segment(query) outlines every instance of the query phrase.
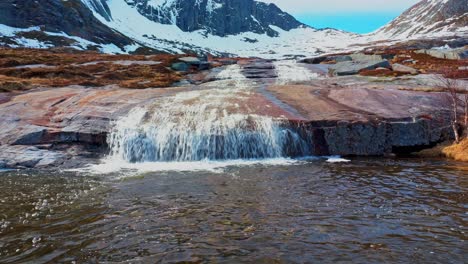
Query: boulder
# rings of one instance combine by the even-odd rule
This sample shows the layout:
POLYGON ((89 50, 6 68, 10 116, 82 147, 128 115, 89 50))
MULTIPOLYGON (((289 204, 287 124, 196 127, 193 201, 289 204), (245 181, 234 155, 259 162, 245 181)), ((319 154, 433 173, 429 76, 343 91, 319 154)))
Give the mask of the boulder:
POLYGON ((350 61, 340 62, 334 65, 331 65, 329 72, 332 75, 341 76, 358 74, 362 70, 373 70, 379 68, 386 68, 391 69, 390 63, 386 60, 379 60, 375 61, 350 61))
POLYGON ((354 61, 382 61, 384 58, 380 55, 369 55, 362 53, 355 53, 348 56, 354 61))
POLYGON ((391 65, 393 66, 392 67, 393 71, 405 73, 414 74, 418 74, 418 70, 411 67, 396 63, 391 65))
POLYGON ((2 146, 2 150, 0 153, 0 160, 7 161, 3 163, 3 168, 15 168, 20 167, 31 168, 48 167, 56 165, 62 163, 66 157, 61 153, 53 151, 45 150, 40 149, 34 146, 2 146))
POLYGON ((184 72, 189 70, 190 66, 190 65, 184 62, 176 62, 178 63, 174 63, 171 65, 171 69, 172 69, 176 71, 180 71, 184 72))
POLYGON ((181 63, 182 62, 193 65, 197 65, 201 63, 201 60, 199 58, 195 57, 183 57, 178 59, 181 63))
POLYGON ((339 55, 335 56, 323 56, 312 58, 307 58, 300 61, 301 63, 314 64, 328 63, 335 62, 333 63, 339 62, 350 61, 354 60, 350 57, 352 56, 344 55, 339 55))
POLYGON ((178 59, 179 61, 178 63, 174 63, 172 67, 174 70, 181 71, 187 71, 190 67, 194 67, 198 70, 207 70, 211 68, 211 63, 204 60, 200 60, 199 58, 195 57, 183 57, 178 59), (186 66, 182 64, 186 64, 188 66, 186 66))

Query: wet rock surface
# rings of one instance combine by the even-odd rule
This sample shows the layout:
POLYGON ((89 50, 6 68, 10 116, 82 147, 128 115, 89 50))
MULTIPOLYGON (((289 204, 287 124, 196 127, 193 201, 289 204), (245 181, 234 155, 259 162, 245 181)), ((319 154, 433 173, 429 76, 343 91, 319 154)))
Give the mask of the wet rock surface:
MULTIPOLYGON (((292 79, 288 82, 284 72, 280 72, 273 61, 252 60, 240 63, 241 72, 251 91, 230 104, 239 106, 236 110, 288 120, 290 127, 300 133, 311 145, 312 155, 353 155, 366 156, 383 155, 393 152, 410 152, 414 149, 423 149, 452 136, 444 118, 445 112, 440 108, 442 98, 439 94, 402 90, 398 88, 416 88, 430 84, 430 76, 421 75, 412 77, 379 79, 367 77, 354 76, 327 78, 323 76, 310 79, 292 79)), ((193 90, 206 90, 209 95, 209 89, 230 89, 240 84, 235 82, 224 87, 216 81, 220 68, 196 76, 199 85, 186 85, 172 88, 133 90, 110 86, 99 88, 76 86, 57 88, 43 88, 20 93, 1 94, 4 99, 0 104, 0 150, 0 167, 78 167, 91 162, 108 153, 107 138, 113 121, 125 115, 134 107, 153 104, 162 98, 193 90)), ((300 71, 316 75, 324 71, 320 66, 292 64, 282 65, 289 68, 288 74, 300 71)))
POLYGON ((77 146, 90 149, 90 153, 102 154, 106 152, 106 137, 109 130, 111 121, 124 114, 137 105, 141 105, 165 94, 175 92, 177 88, 173 90, 156 89, 138 90, 124 89, 110 86, 102 88, 89 88, 78 86, 71 87, 38 89, 23 93, 13 95, 10 101, 0 104, 0 127, 2 132, 0 136, 0 160, 4 160, 8 167, 23 167, 54 166, 62 164, 64 160, 76 156, 83 151, 73 152, 73 148, 77 146), (50 145, 45 149, 36 149, 35 146, 50 145))

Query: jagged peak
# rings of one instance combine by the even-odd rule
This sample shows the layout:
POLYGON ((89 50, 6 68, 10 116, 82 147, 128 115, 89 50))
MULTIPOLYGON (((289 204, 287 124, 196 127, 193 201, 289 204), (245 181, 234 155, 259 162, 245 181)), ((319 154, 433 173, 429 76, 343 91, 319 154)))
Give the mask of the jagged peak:
POLYGON ((275 26, 284 30, 288 30, 304 26, 292 16, 284 12, 275 5, 259 1, 249 0, 239 0, 235 1, 227 0, 120 0, 137 9, 140 14, 153 21, 163 24, 170 24, 178 26, 183 31, 190 32, 200 30, 204 30, 208 33, 219 36, 234 35, 245 32, 265 33, 272 37, 277 36, 278 32, 272 29, 270 26, 275 26))

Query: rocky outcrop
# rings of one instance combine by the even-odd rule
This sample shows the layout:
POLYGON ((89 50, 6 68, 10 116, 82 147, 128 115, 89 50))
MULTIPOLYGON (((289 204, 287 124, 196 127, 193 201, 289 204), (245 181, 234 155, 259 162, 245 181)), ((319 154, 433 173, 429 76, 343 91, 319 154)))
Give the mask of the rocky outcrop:
MULTIPOLYGON (((391 153, 408 153, 430 147, 439 142, 452 137, 449 124, 440 108, 443 98, 434 93, 401 91, 395 83, 369 83, 364 77, 352 76, 326 79, 304 80, 305 85, 284 83, 284 80, 275 85, 276 64, 271 61, 252 60, 240 62, 239 72, 244 77, 234 76, 235 81, 227 84, 234 85, 240 81, 246 81, 252 89, 239 97, 229 97, 230 102, 241 115, 245 111, 250 114, 285 119, 285 124, 308 142, 313 155, 338 155, 379 156, 391 153), (243 77, 256 79, 247 81, 243 77)), ((75 86, 59 88, 46 88, 0 97, 0 129, 0 166, 5 167, 74 167, 97 161, 99 157, 108 154, 107 138, 112 126, 112 121, 127 114, 129 110, 137 106, 157 106, 156 102, 164 97, 195 90, 203 90, 205 96, 210 96, 209 88, 220 93, 220 82, 210 83, 219 73, 219 67, 197 77, 200 85, 176 87, 168 89, 155 89, 133 90, 110 86, 99 88, 75 86)), ((406 89, 425 85, 423 79, 419 78, 413 82, 409 79, 400 81, 400 85, 406 89)), ((193 62, 196 58, 181 58, 184 63, 193 62)), ((309 68, 301 68, 305 74, 309 68)), ((287 71, 294 73, 294 68, 287 71)))
POLYGON ((208 33, 219 36, 233 35, 245 32, 251 32, 273 36, 277 36, 278 33, 269 26, 275 26, 287 31, 304 25, 296 20, 294 17, 284 12, 274 4, 268 4, 263 2, 250 0, 181 0, 171 1, 167 0, 159 1, 155 4, 154 1, 142 0, 125 0, 128 4, 136 7, 140 13, 149 19, 164 24, 176 24, 181 30, 189 32, 200 30, 204 30, 208 33))
POLYGON ((339 76, 352 75, 358 74, 361 70, 373 70, 379 68, 391 68, 390 64, 387 60, 383 60, 375 61, 371 60, 369 61, 350 61, 340 62, 330 66, 329 71, 331 75, 339 76))
POLYGON ((455 60, 468 59, 468 47, 464 47, 462 48, 453 49, 449 48, 431 49, 424 49, 416 51, 414 52, 421 54, 426 54, 437 58, 455 60))
POLYGON ((313 152, 312 155, 321 156, 325 155, 360 156, 380 156, 392 153, 409 153, 418 151, 422 149, 427 148, 452 137, 449 126, 442 128, 434 125, 431 120, 422 118, 414 120, 382 120, 378 122, 350 122, 344 121, 323 123, 319 122, 302 123, 298 125, 305 134, 306 130, 307 136, 312 138, 311 144, 313 152))

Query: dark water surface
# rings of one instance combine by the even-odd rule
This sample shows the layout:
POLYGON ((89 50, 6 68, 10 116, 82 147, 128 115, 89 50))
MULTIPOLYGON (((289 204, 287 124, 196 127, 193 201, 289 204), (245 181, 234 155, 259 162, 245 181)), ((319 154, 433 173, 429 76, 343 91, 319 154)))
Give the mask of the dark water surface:
POLYGON ((349 163, 331 164, 320 161, 305 162, 299 165, 273 166, 228 167, 223 173, 205 172, 167 172, 147 173, 134 177, 92 176, 68 172, 0 172, 0 263, 97 263, 346 263, 465 263, 468 259, 467 235, 468 209, 468 165, 445 161, 396 160, 386 159, 358 159, 349 163))

